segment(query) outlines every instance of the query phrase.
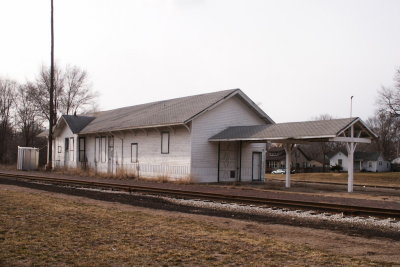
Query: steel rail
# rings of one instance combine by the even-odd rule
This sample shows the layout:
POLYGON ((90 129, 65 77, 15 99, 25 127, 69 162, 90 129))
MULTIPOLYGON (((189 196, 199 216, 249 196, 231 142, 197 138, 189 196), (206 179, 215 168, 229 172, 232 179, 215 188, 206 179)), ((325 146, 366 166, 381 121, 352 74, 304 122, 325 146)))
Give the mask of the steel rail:
POLYGON ((228 202, 255 204, 301 209, 310 209, 341 213, 362 215, 395 218, 400 218, 400 210, 394 209, 368 207, 347 205, 324 202, 315 202, 280 199, 224 194, 218 193, 204 192, 162 188, 146 186, 130 185, 92 181, 51 177, 4 173, 0 173, 0 178, 19 180, 24 180, 47 183, 55 185, 61 185, 79 186, 93 188, 115 190, 129 192, 142 192, 152 194, 172 195, 174 196, 190 198, 197 198, 210 200, 216 200, 228 202))
MULTIPOLYGON (((291 183, 296 184, 296 183, 301 184, 313 184, 330 185, 347 186, 347 183, 333 182, 326 182, 307 180, 293 180, 292 178, 291 183)), ((400 190, 400 187, 398 186, 384 186, 380 185, 364 184, 354 184, 354 187, 359 187, 374 188, 385 189, 396 190, 400 190)), ((284 179, 270 178, 267 180, 272 181, 285 182, 285 180, 284 179)))

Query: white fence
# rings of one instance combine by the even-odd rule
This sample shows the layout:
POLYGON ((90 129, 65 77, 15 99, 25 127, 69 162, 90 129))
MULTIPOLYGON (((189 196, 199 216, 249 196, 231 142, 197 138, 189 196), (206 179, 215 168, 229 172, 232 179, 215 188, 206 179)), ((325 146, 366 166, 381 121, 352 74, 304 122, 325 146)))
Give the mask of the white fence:
POLYGON ((18 152, 17 169, 20 170, 34 170, 38 169, 39 161, 39 148, 25 147, 18 147, 18 152))

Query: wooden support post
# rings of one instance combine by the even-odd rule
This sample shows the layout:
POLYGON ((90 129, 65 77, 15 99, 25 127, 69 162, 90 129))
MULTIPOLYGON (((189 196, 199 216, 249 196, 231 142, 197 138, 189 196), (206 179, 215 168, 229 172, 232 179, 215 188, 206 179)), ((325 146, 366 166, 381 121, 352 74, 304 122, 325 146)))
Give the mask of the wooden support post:
POLYGON ((291 155, 294 144, 286 143, 285 142, 284 147, 286 155, 286 173, 285 186, 286 188, 290 188, 291 184, 291 155))
MULTIPOLYGON (((349 142, 351 143, 347 143, 346 146, 348 154, 348 191, 349 193, 353 192, 354 174, 354 153, 356 146, 357 145, 353 142, 349 142)), ((351 138, 354 138, 354 127, 352 124, 351 129, 351 138)))

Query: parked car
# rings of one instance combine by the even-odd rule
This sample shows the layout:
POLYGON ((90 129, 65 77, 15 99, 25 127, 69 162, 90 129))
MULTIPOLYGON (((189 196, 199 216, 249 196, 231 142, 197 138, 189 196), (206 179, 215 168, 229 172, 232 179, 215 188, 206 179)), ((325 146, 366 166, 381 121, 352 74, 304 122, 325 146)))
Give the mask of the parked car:
POLYGON ((272 171, 271 174, 286 174, 286 170, 284 169, 279 169, 272 171))
MULTIPOLYGON (((278 169, 273 171, 272 170, 271 174, 286 174, 286 169, 278 169)), ((295 169, 292 169, 291 172, 291 174, 294 174, 295 173, 295 169)))

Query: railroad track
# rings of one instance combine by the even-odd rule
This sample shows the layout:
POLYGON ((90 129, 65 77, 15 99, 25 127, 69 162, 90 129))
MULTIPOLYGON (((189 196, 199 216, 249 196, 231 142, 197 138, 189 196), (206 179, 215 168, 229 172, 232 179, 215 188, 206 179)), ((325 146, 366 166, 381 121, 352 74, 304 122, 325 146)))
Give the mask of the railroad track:
POLYGON ((391 218, 400 218, 400 209, 375 208, 371 207, 353 206, 321 202, 315 202, 299 201, 248 196, 231 195, 227 194, 194 191, 190 191, 175 189, 170 189, 154 187, 134 185, 127 185, 121 184, 82 180, 40 176, 4 173, 0 173, 0 179, 21 180, 31 182, 37 182, 55 185, 72 186, 87 188, 105 189, 117 191, 132 192, 139 192, 151 194, 166 195, 183 198, 211 200, 240 203, 263 205, 278 207, 282 207, 294 209, 309 209, 322 211, 343 213, 352 215, 373 216, 391 218))
MULTIPOLYGON (((294 184, 313 184, 330 185, 347 186, 347 183, 331 182, 326 182, 307 180, 292 180, 291 183, 294 184)), ((374 188, 385 189, 396 190, 400 190, 400 187, 392 186, 373 185, 369 184, 354 184, 354 187, 374 188)), ((286 181, 282 179, 272 178, 268 178, 269 181, 285 182, 286 181)))

